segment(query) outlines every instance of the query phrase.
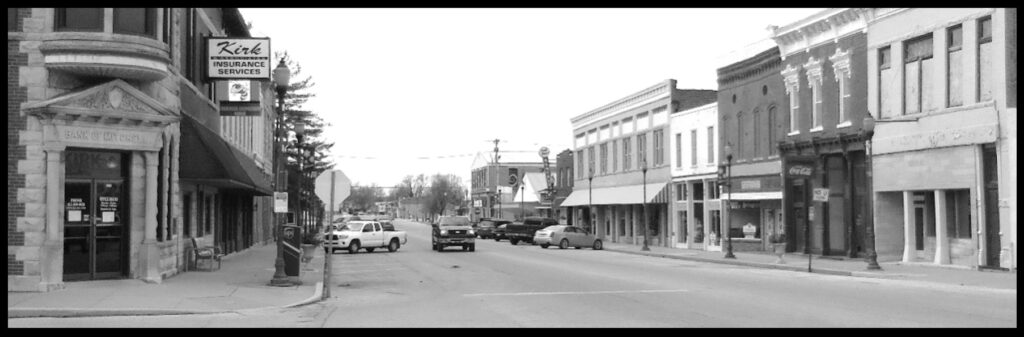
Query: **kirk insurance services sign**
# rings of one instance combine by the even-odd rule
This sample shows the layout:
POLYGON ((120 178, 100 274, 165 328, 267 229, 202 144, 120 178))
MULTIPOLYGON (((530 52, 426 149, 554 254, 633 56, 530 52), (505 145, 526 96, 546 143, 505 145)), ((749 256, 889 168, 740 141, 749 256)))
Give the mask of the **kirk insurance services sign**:
POLYGON ((241 79, 267 80, 271 79, 271 54, 269 38, 241 38, 211 37, 207 39, 208 78, 212 80, 241 79))

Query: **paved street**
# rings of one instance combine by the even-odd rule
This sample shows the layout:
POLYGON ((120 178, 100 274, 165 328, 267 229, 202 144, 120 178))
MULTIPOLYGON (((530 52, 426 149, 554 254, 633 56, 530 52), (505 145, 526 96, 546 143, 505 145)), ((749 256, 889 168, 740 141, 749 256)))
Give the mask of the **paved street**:
POLYGON ((396 228, 409 232, 409 243, 396 253, 383 252, 334 255, 332 299, 295 309, 265 309, 213 315, 8 319, 9 326, 88 326, 247 327, 260 326, 351 327, 870 327, 1016 327, 1016 290, 971 288, 953 292, 948 288, 912 282, 814 274, 702 263, 631 255, 608 251, 543 249, 523 244, 514 247, 507 242, 478 241, 476 252, 463 252, 454 246, 441 254, 430 249, 430 227, 423 224, 396 220, 396 228))

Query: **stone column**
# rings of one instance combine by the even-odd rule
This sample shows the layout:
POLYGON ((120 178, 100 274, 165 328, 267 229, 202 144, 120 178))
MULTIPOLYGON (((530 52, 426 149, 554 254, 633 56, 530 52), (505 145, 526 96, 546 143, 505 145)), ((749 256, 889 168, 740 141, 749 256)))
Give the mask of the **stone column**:
POLYGON ((904 215, 903 219, 904 225, 904 241, 903 262, 909 262, 913 261, 916 255, 915 238, 916 234, 914 209, 913 194, 911 191, 903 191, 903 207, 904 215))
POLYGON ((157 244, 156 236, 157 218, 157 193, 158 153, 154 151, 144 151, 145 165, 145 196, 143 196, 145 203, 144 211, 145 217, 144 223, 145 227, 144 236, 142 244, 142 251, 144 255, 140 256, 143 266, 141 276, 144 281, 149 282, 160 283, 162 279, 159 266, 160 260, 160 250, 157 244))
POLYGON ((936 264, 950 264, 949 240, 947 236, 948 224, 948 218, 946 214, 947 199, 945 191, 941 190, 934 190, 935 200, 935 216, 936 248, 934 262, 936 264))
POLYGON ((64 146, 55 147, 44 146, 46 159, 45 218, 45 234, 39 257, 41 280, 39 290, 45 292, 64 288, 63 277, 63 214, 62 210, 64 177, 63 172, 63 166, 61 158, 64 152, 64 146))

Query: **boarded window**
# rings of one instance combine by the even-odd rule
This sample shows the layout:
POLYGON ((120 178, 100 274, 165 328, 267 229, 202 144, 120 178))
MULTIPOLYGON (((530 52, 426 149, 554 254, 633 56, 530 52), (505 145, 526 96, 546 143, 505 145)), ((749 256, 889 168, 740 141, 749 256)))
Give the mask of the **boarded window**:
POLYGON ((992 100, 992 73, 993 53, 992 40, 991 17, 986 17, 979 20, 978 25, 978 72, 978 93, 979 101, 992 100))
POLYGON ((931 70, 932 62, 932 54, 933 40, 931 34, 926 35, 907 41, 904 48, 904 61, 905 65, 904 72, 904 108, 905 114, 919 113, 924 111, 926 102, 934 87, 933 75, 931 70))
POLYGON ((963 103, 963 88, 962 83, 963 79, 962 36, 962 26, 958 25, 948 29, 947 33, 948 37, 947 60, 947 107, 961 106, 963 103))
POLYGON ((879 72, 879 93, 880 117, 885 118, 892 117, 897 115, 900 100, 898 95, 899 83, 900 83, 895 70, 891 66, 891 47, 879 48, 878 54, 879 72))

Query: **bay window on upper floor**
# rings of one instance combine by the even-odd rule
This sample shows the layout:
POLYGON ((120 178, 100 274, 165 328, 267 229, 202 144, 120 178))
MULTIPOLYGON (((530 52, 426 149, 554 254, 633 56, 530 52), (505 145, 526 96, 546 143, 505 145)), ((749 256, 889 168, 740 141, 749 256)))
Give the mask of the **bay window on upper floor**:
MULTIPOLYGON (((156 38, 158 28, 167 26, 158 24, 158 13, 156 8, 114 8, 109 12, 112 16, 112 33, 138 35, 156 38)), ((108 12, 106 8, 55 8, 55 31, 105 32, 105 19, 108 12)), ((168 20, 165 16, 164 21, 168 20)))

